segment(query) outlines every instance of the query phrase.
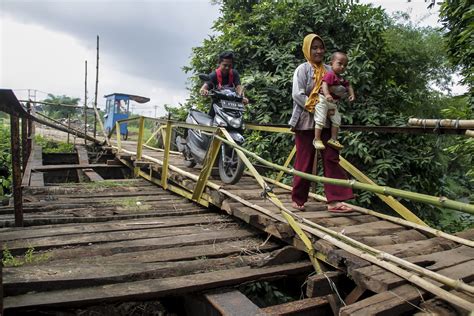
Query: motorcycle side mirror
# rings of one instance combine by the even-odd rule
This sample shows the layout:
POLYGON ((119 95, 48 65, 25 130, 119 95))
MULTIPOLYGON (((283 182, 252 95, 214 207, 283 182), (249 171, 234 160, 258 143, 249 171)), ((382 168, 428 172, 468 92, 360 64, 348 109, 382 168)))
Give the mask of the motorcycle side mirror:
POLYGON ((198 76, 201 80, 206 82, 211 81, 211 80, 208 74, 199 74, 198 76))

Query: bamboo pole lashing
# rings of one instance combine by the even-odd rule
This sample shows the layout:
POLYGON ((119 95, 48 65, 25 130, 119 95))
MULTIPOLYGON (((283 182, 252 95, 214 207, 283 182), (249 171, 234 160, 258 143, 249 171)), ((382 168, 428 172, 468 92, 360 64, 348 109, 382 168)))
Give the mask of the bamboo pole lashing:
MULTIPOLYGON (((474 205, 464 203, 450 200, 444 197, 436 197, 424 194, 417 193, 391 188, 392 187, 374 185, 358 182, 354 180, 345 180, 316 176, 292 169, 286 168, 270 162, 242 147, 238 145, 234 145, 234 147, 239 149, 244 153, 259 161, 265 165, 277 170, 293 175, 295 175, 310 181, 328 183, 341 186, 364 190, 385 195, 391 195, 410 199, 415 201, 433 205, 440 207, 445 207, 472 214, 474 214, 474 205)), ((228 144, 233 144, 225 139, 221 138, 222 141, 228 144)))
MULTIPOLYGON (((368 215, 371 215, 391 222, 406 226, 419 230, 423 231, 431 235, 447 239, 466 246, 474 247, 474 241, 473 241, 453 235, 444 232, 433 228, 428 226, 420 225, 403 219, 388 215, 384 214, 365 208, 346 203, 345 204, 358 212, 368 215)), ((291 191, 292 187, 264 176, 265 181, 269 182, 289 191, 291 191)), ((312 193, 309 193, 309 196, 319 201, 328 202, 324 196, 312 193)))
MULTIPOLYGON (((296 218, 310 228, 320 229, 325 234, 330 236, 334 235, 346 241, 362 248, 370 254, 380 261, 379 257, 388 260, 394 260, 400 265, 409 269, 415 269, 416 272, 424 274, 446 285, 472 293, 473 288, 458 280, 454 280, 411 263, 375 249, 352 239, 340 233, 330 230, 298 216, 287 209, 280 203, 271 200, 277 207, 281 208, 292 216, 296 218)), ((218 190, 222 193, 244 204, 280 221, 283 221, 283 218, 279 217, 275 214, 259 206, 249 202, 225 190, 209 181, 208 182, 208 186, 218 190)), ((169 166, 170 169, 175 171, 196 181, 199 180, 197 176, 170 165, 169 166)), ((153 161, 159 164, 163 162, 153 157, 143 157, 146 158, 152 158, 153 161)), ((408 274, 393 272, 406 279, 407 275, 408 274)), ((325 240, 329 240, 325 237, 321 237, 320 233, 315 235, 325 240)), ((426 290, 431 292, 429 287, 424 286, 426 290)), ((369 261, 376 264, 377 263, 370 260, 369 261)), ((335 245, 342 249, 339 245, 335 245)), ((386 268, 386 265, 381 266, 386 268)))

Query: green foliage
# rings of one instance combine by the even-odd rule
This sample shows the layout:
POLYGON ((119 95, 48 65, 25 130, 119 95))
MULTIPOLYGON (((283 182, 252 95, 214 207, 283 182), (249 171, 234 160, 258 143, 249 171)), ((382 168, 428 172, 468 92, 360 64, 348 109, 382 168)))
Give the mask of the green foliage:
POLYGON ((0 176, 0 198, 7 194, 11 192, 12 177, 11 166, 11 152, 10 147, 11 149, 10 136, 10 128, 0 123, 0 166, 4 171, 8 172, 8 176, 0 176))
POLYGON ((42 135, 36 135, 35 138, 35 143, 38 145, 42 147, 43 153, 71 153, 75 152, 74 145, 75 144, 70 143, 70 144, 63 142, 59 142, 50 140, 41 136, 42 135))
POLYGON ((21 266, 27 264, 33 264, 43 262, 49 259, 50 255, 45 253, 43 254, 39 254, 35 253, 34 247, 29 247, 23 256, 13 256, 7 246, 5 244, 2 256, 2 262, 3 266, 8 267, 16 267, 21 266))
POLYGON ((239 290, 256 304, 257 306, 262 307, 270 306, 284 303, 292 301, 296 299, 281 291, 274 285, 268 282, 264 281, 262 282, 255 282, 242 285, 239 288, 239 290))
POLYGON ((440 10, 441 21, 446 32, 445 37, 447 41, 447 51, 450 59, 453 64, 459 67, 464 78, 463 82, 468 85, 470 92, 470 96, 469 101, 471 108, 474 107, 474 24, 474 6, 470 0, 447 0, 442 2, 440 10))
MULTIPOLYGON (((49 117, 58 119, 63 118, 67 118, 69 114, 72 116, 77 114, 77 109, 73 107, 66 107, 58 105, 44 105, 44 109, 45 109, 49 117)), ((57 104, 74 105, 78 105, 80 98, 75 98, 69 97, 65 95, 60 96, 56 96, 52 94, 48 94, 48 98, 45 99, 44 102, 57 104)))
MULTIPOLYGON (((344 124, 383 126, 405 126, 410 116, 439 117, 441 104, 446 98, 438 90, 447 90, 453 72, 449 66, 441 33, 431 28, 420 28, 412 25, 405 20, 399 21, 389 18, 381 8, 338 1, 325 0, 309 1, 258 1, 224 0, 215 2, 220 4, 222 15, 214 24, 214 29, 219 34, 205 39, 202 46, 194 48, 191 63, 184 71, 195 73, 208 73, 216 67, 218 54, 224 50, 233 50, 236 56, 235 68, 241 73, 242 82, 253 86, 246 93, 251 102, 246 113, 247 121, 284 124, 288 122, 292 111, 291 85, 294 69, 305 60, 301 50, 303 37, 310 32, 318 33, 325 41, 328 54, 336 50, 347 51, 350 59, 347 76, 355 88, 357 99, 354 104, 342 103, 340 107, 344 124)), ((450 194, 455 192, 445 186, 453 184, 445 177, 447 159, 443 147, 443 141, 436 136, 429 136, 342 132, 341 139, 345 147, 343 155, 378 183, 412 191, 435 195, 443 193, 454 199, 450 194)), ((293 146, 292 136, 251 131, 246 136, 246 147, 268 160, 282 164, 293 146)), ((185 107, 195 106, 207 110, 209 101, 198 94, 201 83, 196 75, 190 79, 191 96, 185 107)), ((381 210, 387 209, 374 195, 358 191, 357 204, 371 205, 374 209, 381 210)), ((408 207, 423 217, 438 221, 441 213, 423 205, 409 203, 408 207)))

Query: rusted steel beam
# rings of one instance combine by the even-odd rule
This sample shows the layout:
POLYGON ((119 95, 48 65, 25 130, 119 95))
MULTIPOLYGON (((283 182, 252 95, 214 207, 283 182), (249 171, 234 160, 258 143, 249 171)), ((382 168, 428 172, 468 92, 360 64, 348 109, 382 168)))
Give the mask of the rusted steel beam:
POLYGON ((12 90, 8 89, 0 89, 0 111, 19 117, 28 117, 28 114, 18 101, 15 95, 12 90))
POLYGON ((23 227, 23 214, 22 199, 21 176, 21 172, 20 168, 21 164, 20 138, 19 117, 10 114, 11 136, 11 149, 13 188, 14 207, 15 215, 15 226, 19 227, 23 227))
POLYGON ((21 121, 21 153, 22 157, 21 158, 22 168, 23 172, 26 168, 26 165, 28 160, 27 143, 28 138, 28 134, 27 130, 28 126, 28 119, 26 118, 22 118, 21 121))

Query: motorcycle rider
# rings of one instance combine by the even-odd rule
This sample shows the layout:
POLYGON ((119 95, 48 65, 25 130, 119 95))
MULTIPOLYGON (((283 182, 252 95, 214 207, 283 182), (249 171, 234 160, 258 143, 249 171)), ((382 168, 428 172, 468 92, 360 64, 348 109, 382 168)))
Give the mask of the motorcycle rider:
MULTIPOLYGON (((237 70, 232 69, 234 58, 234 53, 226 51, 219 55, 219 65, 216 70, 209 74, 210 81, 204 83, 200 90, 201 95, 206 96, 208 95, 210 89, 217 88, 217 89, 228 88, 235 88, 235 92, 243 97, 242 103, 247 104, 248 100, 243 94, 243 88, 240 82, 240 76, 237 70)), ((209 113, 210 116, 214 117, 215 113, 214 109, 211 104, 211 107, 209 113)))

